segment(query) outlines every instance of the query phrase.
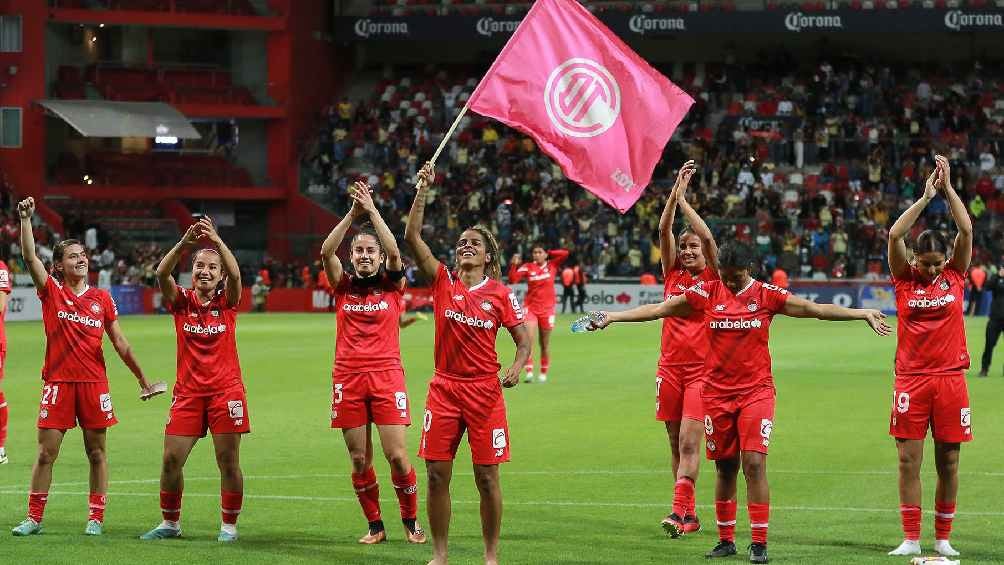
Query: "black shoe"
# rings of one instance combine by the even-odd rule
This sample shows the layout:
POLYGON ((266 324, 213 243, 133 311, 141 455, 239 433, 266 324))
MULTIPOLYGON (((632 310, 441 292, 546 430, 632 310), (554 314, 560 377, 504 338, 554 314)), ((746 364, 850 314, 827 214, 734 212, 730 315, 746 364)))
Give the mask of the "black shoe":
POLYGON ((711 551, 706 554, 706 558, 715 558, 732 556, 736 554, 737 550, 734 542, 724 540, 720 540, 719 542, 711 551))
POLYGON ((757 543, 753 543, 748 547, 749 557, 749 563, 769 563, 768 553, 766 545, 757 543))
POLYGON ((989 377, 988 376, 988 371, 986 370, 981 370, 978 375, 978 377, 983 378, 989 377))

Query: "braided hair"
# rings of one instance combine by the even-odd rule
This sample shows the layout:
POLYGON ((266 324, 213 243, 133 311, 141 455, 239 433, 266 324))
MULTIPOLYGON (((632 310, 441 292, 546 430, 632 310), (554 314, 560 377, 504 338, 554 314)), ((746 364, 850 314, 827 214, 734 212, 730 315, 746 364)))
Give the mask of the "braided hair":
POLYGON ((485 274, 495 280, 501 280, 501 263, 500 248, 496 238, 488 227, 479 224, 467 229, 480 233, 485 243, 486 262, 485 267, 485 274))

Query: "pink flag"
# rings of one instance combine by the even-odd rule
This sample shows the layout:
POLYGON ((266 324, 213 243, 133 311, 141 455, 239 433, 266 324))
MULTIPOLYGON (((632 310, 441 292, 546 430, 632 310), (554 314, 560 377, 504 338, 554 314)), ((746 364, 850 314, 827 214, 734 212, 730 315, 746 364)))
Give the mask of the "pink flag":
POLYGON ((666 143, 693 103, 693 99, 648 64, 575 0, 537 0, 470 98, 469 109, 528 133, 561 167, 565 175, 623 213, 635 203, 649 183, 666 143))

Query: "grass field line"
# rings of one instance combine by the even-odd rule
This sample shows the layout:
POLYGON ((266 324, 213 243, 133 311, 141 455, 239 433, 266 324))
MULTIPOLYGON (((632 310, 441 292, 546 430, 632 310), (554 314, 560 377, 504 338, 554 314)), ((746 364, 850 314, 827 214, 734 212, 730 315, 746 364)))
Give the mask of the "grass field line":
MULTIPOLYGON (((668 505, 664 502, 625 502, 581 501, 517 501, 507 500, 503 503, 507 506, 519 506, 598 507, 629 508, 664 508, 668 505)), ((892 505, 886 508, 823 506, 791 506, 771 505, 771 511, 821 512, 899 513, 899 506, 892 505)), ((285 501, 357 503, 356 497, 334 497, 291 495, 269 495, 245 494, 243 499, 285 501)), ((108 492, 109 497, 159 497, 159 493, 155 492, 136 493, 132 492, 108 492)), ((1004 511, 958 511, 956 515, 999 517, 1004 516, 1004 511)), ((89 491, 50 491, 49 496, 89 496, 89 491)), ((219 493, 195 493, 185 492, 184 497, 219 498, 219 493)), ((480 500, 453 500, 453 504, 472 505, 480 505, 480 500)), ((0 495, 24 495, 23 491, 0 490, 0 495)), ((698 504, 697 508, 714 509, 714 504, 698 504)), ((934 514, 933 509, 925 513, 934 514)))
MULTIPOLYGON (((661 475, 669 473, 668 469, 630 470, 583 470, 551 470, 503 471, 502 476, 619 476, 642 475, 661 475)), ((840 476, 896 476, 897 470, 875 470, 855 471, 770 469, 769 474, 840 476)), ((244 480, 285 480, 343 478, 350 477, 350 472, 336 473, 281 475, 245 475, 244 480)), ((109 485, 146 484, 159 484, 159 478, 149 478, 147 479, 109 480, 109 485)), ((988 471, 959 471, 961 476, 1004 477, 1004 472, 988 471)), ((89 485, 87 481, 53 482, 55 487, 71 487, 89 485)), ((219 475, 200 477, 185 477, 185 481, 219 481, 219 475)), ((27 485, 0 485, 0 490, 27 488, 27 485)), ((455 471, 453 476, 474 476, 472 471, 455 471)), ((933 475, 936 471, 930 470, 922 474, 933 475)))

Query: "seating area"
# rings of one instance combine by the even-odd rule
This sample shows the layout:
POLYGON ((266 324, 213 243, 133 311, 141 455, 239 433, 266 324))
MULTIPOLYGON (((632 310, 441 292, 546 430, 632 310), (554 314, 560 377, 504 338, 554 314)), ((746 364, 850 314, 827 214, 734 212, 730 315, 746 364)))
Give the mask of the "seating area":
POLYGON ((253 182, 249 173, 221 156, 215 155, 171 153, 127 154, 107 152, 88 154, 82 162, 70 153, 64 153, 58 160, 51 175, 55 184, 70 185, 153 186, 252 186, 253 182))
POLYGON ((212 68, 187 67, 183 68, 169 67, 154 68, 101 65, 91 65, 82 70, 73 66, 60 66, 53 92, 56 97, 66 99, 80 99, 86 97, 86 87, 91 84, 104 99, 116 101, 159 101, 178 104, 222 104, 255 105, 256 101, 247 88, 233 85, 230 72, 212 68))

